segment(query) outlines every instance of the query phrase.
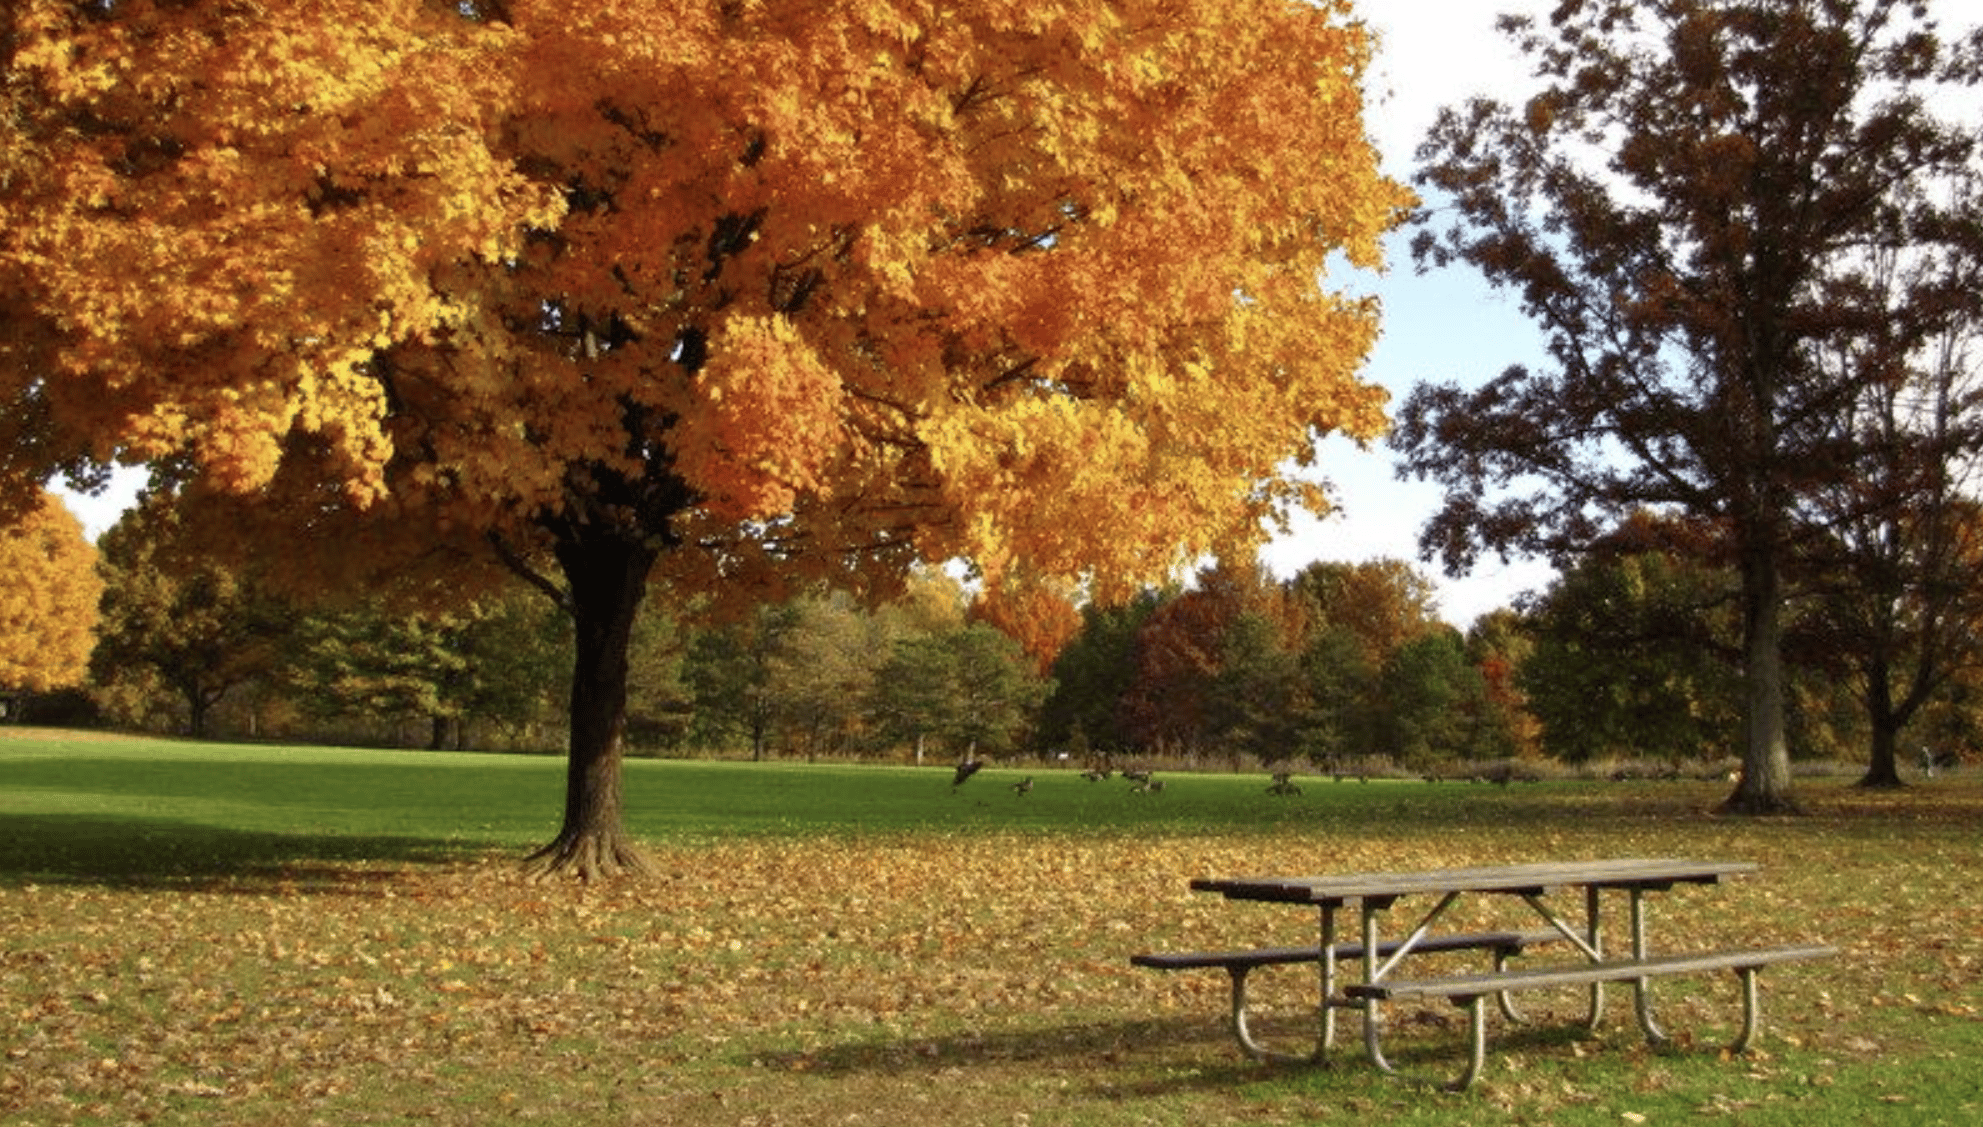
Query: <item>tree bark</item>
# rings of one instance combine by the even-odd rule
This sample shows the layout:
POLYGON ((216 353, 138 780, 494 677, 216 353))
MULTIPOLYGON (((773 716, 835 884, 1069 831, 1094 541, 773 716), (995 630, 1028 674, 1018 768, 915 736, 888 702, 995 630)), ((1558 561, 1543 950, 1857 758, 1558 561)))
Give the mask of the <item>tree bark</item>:
POLYGON ((585 881, 646 873, 646 862, 622 828, 621 769, 623 760, 630 645, 634 626, 658 552, 651 546, 600 526, 575 523, 562 531, 555 551, 569 587, 568 601, 575 627, 574 664, 570 704, 570 735, 563 828, 555 839, 525 860, 526 871, 537 877, 571 875, 585 881))
POLYGON ((1742 768, 1735 790, 1720 808, 1726 813, 1756 815, 1801 813, 1793 795, 1786 729, 1782 614, 1783 592, 1779 565, 1767 548, 1753 549, 1742 567, 1745 609, 1745 684, 1747 700, 1742 768))
POLYGON ((1856 785, 1863 788, 1876 789, 1899 789, 1906 785, 1899 773, 1898 764, 1898 731, 1892 727, 1876 725, 1873 730, 1871 742, 1871 756, 1867 772, 1856 785))
POLYGON ((1897 789, 1904 786, 1898 767, 1898 750, 1901 732, 1911 711, 1895 707, 1889 683, 1889 669, 1884 661, 1869 662, 1868 685, 1868 716, 1871 732, 1868 770, 1856 785, 1864 788, 1897 789))
POLYGON ((217 695, 210 696, 204 685, 196 682, 182 685, 182 694, 188 705, 188 735, 195 739, 207 738, 212 705, 218 700, 217 695))

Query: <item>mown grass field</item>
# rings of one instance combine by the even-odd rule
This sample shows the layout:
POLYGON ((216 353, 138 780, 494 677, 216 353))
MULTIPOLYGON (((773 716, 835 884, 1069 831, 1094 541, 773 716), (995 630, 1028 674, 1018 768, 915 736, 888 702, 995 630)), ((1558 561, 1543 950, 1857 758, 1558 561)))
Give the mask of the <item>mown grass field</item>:
MULTIPOLYGON (((1983 780, 1948 778, 1896 795, 1866 795, 1822 779, 1802 784, 1809 817, 1751 822, 1712 816, 1721 785, 1554 783, 1509 787, 1306 781, 1299 797, 1269 797, 1262 777, 1173 776, 1159 795, 1041 770, 1029 795, 1009 789, 1027 771, 988 770, 953 794, 947 770, 629 762, 628 817, 660 874, 645 883, 591 888, 522 882, 514 860, 555 829, 563 765, 552 759, 224 746, 0 728, 0 1124, 864 1124, 1629 1124, 1677 1122, 1971 1124, 1983 1109, 1983 780), (1655 899, 1655 926, 1691 945, 1831 941, 1843 957, 1766 974, 1763 1052, 1724 1060, 1738 1005, 1728 981, 1671 982, 1660 997, 1678 1046, 1653 1052, 1632 1035, 1625 997, 1595 1039, 1570 1030, 1577 997, 1534 997, 1530 1026, 1495 1031, 1488 1075, 1473 1092, 1454 1096, 1405 1085, 1360 1066, 1272 1069, 1243 1060, 1224 1031, 1222 974, 1159 975, 1127 965, 1135 950, 1309 941, 1313 915, 1297 909, 1237 906, 1187 892, 1189 877, 1650 854, 1759 860, 1759 877, 1655 899)), ((1437 1073, 1457 1067, 1463 1032, 1448 1009, 1395 1011, 1397 1057, 1437 1073)), ((1262 983, 1290 1011, 1313 985, 1292 970, 1262 983)))

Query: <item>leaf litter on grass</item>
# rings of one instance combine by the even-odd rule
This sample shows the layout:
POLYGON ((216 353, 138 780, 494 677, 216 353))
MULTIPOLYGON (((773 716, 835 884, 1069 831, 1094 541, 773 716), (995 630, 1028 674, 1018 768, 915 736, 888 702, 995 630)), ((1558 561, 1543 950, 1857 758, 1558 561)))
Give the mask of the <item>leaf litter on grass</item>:
MULTIPOLYGON (((930 1082, 960 1094, 951 1122, 1096 1122, 1274 1120, 1272 1108, 1297 1096, 1247 1094, 1265 1072, 1235 1057, 1222 1025, 1227 983, 1219 974, 1154 975, 1127 965, 1135 950, 1312 941, 1312 913, 1228 904, 1186 890, 1193 875, 1408 867, 1536 858, 1527 827, 1471 828, 1453 841, 1426 834, 1338 841, 1297 834, 1095 838, 990 835, 750 840, 655 847, 653 881, 588 889, 524 883, 507 857, 434 864, 311 863, 151 889, 74 884, 0 887, 0 1122, 364 1123, 419 1117, 445 1122, 928 1122, 930 1082)), ((1684 891, 1698 910, 1662 897, 1657 911, 1686 918, 1690 943, 1832 940, 1848 952, 1821 973, 1771 975, 1764 987, 1773 1036, 1845 1068, 1877 1051, 1907 1053, 1922 1021, 1974 1021, 1983 913, 1960 892, 1983 866, 1972 838, 1933 834, 1889 850, 1815 827, 1683 822, 1576 832, 1551 847, 1611 854, 1701 852, 1772 859, 1794 837, 1799 857, 1725 889, 1684 891)), ((1610 1097, 1512 1076, 1481 1099, 1527 1117, 1610 1097)), ((1731 995, 1708 986, 1673 991, 1676 1019, 1727 1023, 1731 995)), ((1414 1039, 1455 1044, 1452 1029, 1431 1022, 1414 1039)), ((1368 1086, 1382 1099, 1387 1083, 1374 1076, 1330 1081, 1368 1086)), ((1569 1057, 1561 1045, 1539 1047, 1530 1057, 1569 1057)))

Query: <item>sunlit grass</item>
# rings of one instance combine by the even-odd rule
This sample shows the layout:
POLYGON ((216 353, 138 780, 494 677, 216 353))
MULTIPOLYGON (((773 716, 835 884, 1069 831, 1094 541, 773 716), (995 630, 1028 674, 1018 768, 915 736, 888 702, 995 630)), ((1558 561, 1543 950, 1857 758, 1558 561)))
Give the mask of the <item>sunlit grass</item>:
MULTIPOLYGON (((1708 783, 1470 785, 1307 781, 1302 796, 1270 797, 1264 777, 1175 776, 1158 795, 1061 771, 990 769, 953 792, 948 769, 631 762, 627 814, 661 874, 644 885, 588 889, 519 881, 514 860, 555 829, 563 769, 559 760, 24 736, 0 729, 0 1123, 379 1123, 384 1122, 1014 1124, 1400 1123, 1967 1122, 1977 1119, 1983 923, 1983 787, 1961 778, 1890 796, 1806 781, 1810 818, 1748 822, 1710 814, 1723 789, 1708 783), (1586 1041, 1564 1019, 1496 1033, 1488 1076, 1465 1096, 1424 1091, 1352 1065, 1326 1071, 1263 1068, 1238 1057, 1222 1027, 1223 975, 1159 975, 1127 966, 1134 950, 1300 941, 1313 931, 1309 912, 1226 903, 1185 890, 1192 875, 1411 867, 1558 857, 1678 854, 1755 859, 1757 878, 1656 899, 1655 933, 1702 945, 1828 940, 1842 957, 1766 975, 1764 1054, 1732 1061, 1715 1052, 1736 1016, 1732 986, 1713 980, 1661 987, 1678 1048, 1653 1053, 1635 1041, 1620 998, 1611 1028, 1586 1041)), ((1434 1074, 1456 1071, 1463 1036, 1449 1011, 1399 1012, 1398 1054, 1434 1074)), ((1294 971, 1262 984, 1268 1003, 1307 998, 1313 978, 1294 971)), ((1574 1000, 1537 998, 1534 1009, 1566 1018, 1574 1000)))

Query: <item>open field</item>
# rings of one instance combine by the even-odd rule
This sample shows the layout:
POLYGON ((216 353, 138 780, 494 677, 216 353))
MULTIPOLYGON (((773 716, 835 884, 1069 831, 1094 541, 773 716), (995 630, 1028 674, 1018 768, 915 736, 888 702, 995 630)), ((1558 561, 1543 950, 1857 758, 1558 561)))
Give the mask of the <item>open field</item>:
MULTIPOLYGON (((1983 1106, 1983 779, 1956 777, 1888 796, 1807 780, 1808 818, 1746 822, 1712 817, 1718 783, 1552 783, 1511 787, 1305 781, 1302 796, 1268 797, 1263 777, 1175 776, 1159 795, 1043 771, 1023 798, 1008 787, 1026 772, 990 769, 952 794, 947 770, 629 762, 628 817, 662 874, 643 884, 592 889, 521 882, 513 860, 555 829, 563 765, 554 759, 242 747, 0 730, 0 1124, 269 1124, 946 1124, 1669 1123, 1724 1118, 1747 1124, 1974 1123, 1983 1106), (1465 1096, 1421 1091, 1361 1067, 1269 1069, 1240 1059, 1223 1029, 1223 975, 1159 975, 1127 966, 1135 950, 1305 941, 1313 918, 1301 910, 1235 906, 1185 890, 1192 875, 1385 868, 1614 855, 1696 855, 1759 860, 1760 877, 1655 899, 1656 918, 1700 946, 1828 940, 1843 957, 1764 975, 1765 1051, 1738 1061, 1719 1057, 1738 1008, 1729 982, 1671 982, 1661 994, 1675 1050, 1638 1045, 1625 1010, 1593 1041, 1547 1021, 1496 1034, 1487 1078, 1465 1096)), ((1456 1064, 1463 1032, 1448 1010, 1399 1009, 1404 1057, 1444 1073, 1456 1064)), ((1312 981, 1292 970, 1266 984, 1291 1004, 1312 981)), ((1536 1014, 1573 1012, 1569 995, 1531 1000, 1536 1014)))

